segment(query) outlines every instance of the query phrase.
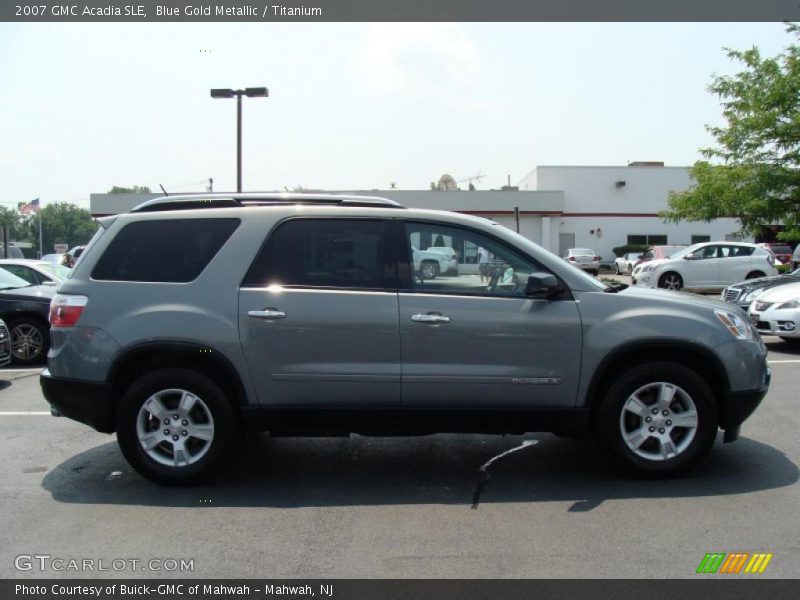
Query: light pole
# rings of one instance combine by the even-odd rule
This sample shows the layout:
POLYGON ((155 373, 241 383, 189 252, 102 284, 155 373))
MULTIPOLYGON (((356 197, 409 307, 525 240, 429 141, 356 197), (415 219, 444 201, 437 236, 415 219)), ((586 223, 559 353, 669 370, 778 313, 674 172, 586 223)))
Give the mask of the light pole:
POLYGON ((254 87, 239 90, 227 89, 211 89, 210 92, 211 97, 216 99, 236 97, 237 101, 237 192, 242 192, 242 96, 253 97, 268 97, 268 89, 265 87, 254 87))

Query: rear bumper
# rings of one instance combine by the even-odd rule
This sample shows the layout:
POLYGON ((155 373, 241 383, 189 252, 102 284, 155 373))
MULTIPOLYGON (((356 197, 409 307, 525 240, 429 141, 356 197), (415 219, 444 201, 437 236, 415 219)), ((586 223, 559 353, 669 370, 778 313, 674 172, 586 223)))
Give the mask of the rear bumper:
POLYGON ((44 397, 57 412, 64 416, 88 425, 103 433, 113 433, 115 429, 115 415, 114 406, 111 400, 110 386, 103 382, 95 382, 52 377, 46 368, 40 376, 40 383, 44 397))

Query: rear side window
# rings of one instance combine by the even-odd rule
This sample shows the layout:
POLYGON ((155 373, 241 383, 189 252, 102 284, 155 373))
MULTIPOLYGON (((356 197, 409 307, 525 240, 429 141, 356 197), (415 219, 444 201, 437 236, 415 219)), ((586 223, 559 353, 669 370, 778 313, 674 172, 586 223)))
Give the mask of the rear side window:
POLYGON ((183 283, 193 281, 209 263, 240 223, 240 219, 226 218, 147 220, 128 224, 119 231, 94 268, 91 278, 99 280, 183 283))
POLYGON ((242 285, 256 287, 272 285, 280 285, 290 287, 371 289, 384 289, 394 287, 392 275, 385 265, 384 225, 382 221, 347 219, 295 219, 280 225, 257 255, 242 285))

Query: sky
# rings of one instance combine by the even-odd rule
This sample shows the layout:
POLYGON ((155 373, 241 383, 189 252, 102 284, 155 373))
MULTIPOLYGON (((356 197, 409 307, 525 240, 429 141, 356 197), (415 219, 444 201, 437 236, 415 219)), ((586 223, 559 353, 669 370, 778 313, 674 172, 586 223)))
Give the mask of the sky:
POLYGON ((337 190, 406 189, 426 189, 445 172, 460 180, 484 173, 477 189, 498 188, 510 177, 513 185, 538 165, 624 165, 633 160, 663 161, 672 166, 689 165, 701 157, 698 149, 713 143, 704 126, 722 123, 719 100, 706 91, 713 74, 737 73, 739 65, 730 61, 722 48, 760 48, 764 55, 775 55, 792 41, 781 23, 620 24, 468 23, 233 24, 169 23, 127 24, 4 24, 0 24, 0 204, 8 206, 40 196, 42 203, 70 201, 88 207, 89 193, 106 192, 113 186, 143 185, 175 192, 203 191, 209 177, 214 179, 214 191, 233 191, 236 183, 235 101, 211 99, 210 88, 268 86, 270 97, 243 100, 243 178, 245 191, 303 188, 337 190))

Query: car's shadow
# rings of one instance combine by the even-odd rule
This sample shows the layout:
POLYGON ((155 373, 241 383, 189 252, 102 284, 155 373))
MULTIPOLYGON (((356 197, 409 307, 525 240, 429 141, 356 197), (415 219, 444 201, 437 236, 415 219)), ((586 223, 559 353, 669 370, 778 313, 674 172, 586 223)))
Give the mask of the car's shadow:
POLYGON ((763 338, 765 345, 769 351, 786 354, 800 355, 800 343, 787 342, 775 336, 767 336, 763 338))
POLYGON ((607 499, 692 497, 730 495, 790 486, 800 479, 800 470, 781 450, 745 437, 733 444, 717 444, 710 457, 687 477, 658 481, 631 478, 614 469, 590 441, 566 440, 545 434, 521 437, 442 435, 419 438, 271 438, 265 435, 253 436, 238 447, 225 471, 205 486, 177 488, 161 487, 146 480, 132 470, 113 441, 74 456, 45 474, 42 485, 58 501, 68 503, 112 504, 181 507, 289 507, 413 504, 447 504, 471 506, 484 476, 478 469, 491 458, 519 445, 524 439, 536 439, 540 442, 503 457, 489 467, 492 477, 481 490, 480 503, 568 501, 570 511, 590 511, 607 499))

